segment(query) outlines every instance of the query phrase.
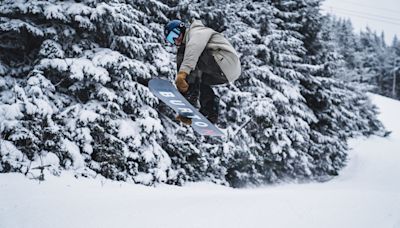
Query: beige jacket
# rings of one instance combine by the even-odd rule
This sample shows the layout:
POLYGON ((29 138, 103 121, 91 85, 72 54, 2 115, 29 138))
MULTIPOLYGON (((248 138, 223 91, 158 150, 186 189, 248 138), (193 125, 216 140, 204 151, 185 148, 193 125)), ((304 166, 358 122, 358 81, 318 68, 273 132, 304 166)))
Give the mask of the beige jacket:
POLYGON ((188 74, 195 69, 196 65, 201 54, 205 48, 210 49, 213 56, 223 72, 227 78, 229 82, 233 82, 240 76, 241 72, 241 68, 240 61, 238 55, 235 50, 226 38, 222 34, 217 32, 210 28, 204 26, 200 20, 194 20, 191 25, 189 29, 187 29, 184 40, 185 44, 185 52, 183 61, 179 70, 187 73, 188 74))

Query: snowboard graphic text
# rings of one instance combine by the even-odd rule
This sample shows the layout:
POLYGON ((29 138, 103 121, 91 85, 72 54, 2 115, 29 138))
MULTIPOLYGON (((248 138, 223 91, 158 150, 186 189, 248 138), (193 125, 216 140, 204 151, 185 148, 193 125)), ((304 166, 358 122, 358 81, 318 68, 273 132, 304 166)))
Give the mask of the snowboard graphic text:
POLYGON ((160 79, 152 79, 149 83, 149 88, 156 96, 182 116, 192 119, 192 126, 195 131, 202 135, 215 136, 223 136, 224 134, 217 128, 184 98, 169 81, 164 80, 160 79))

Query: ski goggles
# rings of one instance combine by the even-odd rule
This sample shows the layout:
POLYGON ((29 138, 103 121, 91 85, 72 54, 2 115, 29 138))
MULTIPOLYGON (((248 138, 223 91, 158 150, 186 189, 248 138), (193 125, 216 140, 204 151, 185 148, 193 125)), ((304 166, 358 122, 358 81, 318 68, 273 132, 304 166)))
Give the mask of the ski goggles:
POLYGON ((177 39, 181 33, 179 29, 176 28, 171 31, 170 32, 167 37, 167 39, 166 37, 167 41, 171 43, 171 44, 175 44, 175 39, 177 39))

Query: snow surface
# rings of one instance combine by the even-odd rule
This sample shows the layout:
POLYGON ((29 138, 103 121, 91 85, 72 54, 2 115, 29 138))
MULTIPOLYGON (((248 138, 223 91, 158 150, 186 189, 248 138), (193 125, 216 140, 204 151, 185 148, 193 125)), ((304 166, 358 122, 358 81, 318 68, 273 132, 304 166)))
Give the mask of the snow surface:
POLYGON ((388 129, 394 132, 389 138, 374 137, 352 140, 349 163, 337 179, 324 183, 298 184, 288 184, 248 189, 234 189, 207 183, 195 183, 182 187, 162 185, 155 187, 149 187, 100 179, 75 179, 72 174, 64 174, 60 177, 47 176, 47 181, 43 182, 29 180, 20 174, 0 174, 0 227, 10 228, 39 227, 43 228, 64 227, 82 228, 91 227, 158 227, 162 228, 197 227, 205 228, 216 227, 288 227, 325 228, 329 227, 362 228, 400 228, 400 122, 398 118, 400 102, 372 94, 371 99, 381 110, 380 118, 388 129))

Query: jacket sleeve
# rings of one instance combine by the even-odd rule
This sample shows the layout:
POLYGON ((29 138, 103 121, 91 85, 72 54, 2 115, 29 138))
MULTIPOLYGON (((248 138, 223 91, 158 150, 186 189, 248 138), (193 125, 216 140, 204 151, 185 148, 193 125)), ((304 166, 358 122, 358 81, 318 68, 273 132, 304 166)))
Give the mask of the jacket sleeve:
POLYGON ((201 27, 199 28, 191 29, 188 35, 188 42, 187 40, 185 51, 184 58, 179 70, 180 72, 182 71, 188 74, 193 70, 194 70, 196 66, 200 56, 204 50, 214 31, 212 29, 205 27, 201 27))

